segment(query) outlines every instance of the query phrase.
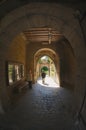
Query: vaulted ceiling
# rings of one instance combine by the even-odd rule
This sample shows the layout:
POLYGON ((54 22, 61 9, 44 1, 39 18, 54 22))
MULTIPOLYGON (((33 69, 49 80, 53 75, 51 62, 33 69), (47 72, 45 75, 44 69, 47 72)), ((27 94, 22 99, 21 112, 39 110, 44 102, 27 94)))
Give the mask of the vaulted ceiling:
POLYGON ((43 3, 41 2, 49 3, 53 3, 62 4, 62 5, 76 9, 85 10, 86 8, 86 0, 0 0, 0 18, 4 16, 11 11, 15 9, 20 7, 21 6, 26 5, 24 4, 35 3, 43 3))
MULTIPOLYGON (((73 8, 75 10, 79 9, 83 15, 84 11, 86 16, 86 0, 0 0, 0 18, 3 19, 1 18, 7 15, 7 14, 16 9, 24 5, 31 3, 38 3, 36 2, 40 3, 38 2, 43 3, 41 2, 54 3, 61 4, 68 7, 73 8)), ((54 30, 51 28, 46 27, 42 28, 38 28, 40 27, 36 28, 31 28, 28 30, 23 31, 22 33, 23 35, 21 36, 25 37, 26 41, 30 42, 30 43, 34 42, 38 42, 36 43, 40 42, 44 44, 50 43, 49 44, 52 42, 52 43, 58 41, 63 38, 62 34, 61 34, 55 30, 54 30)))

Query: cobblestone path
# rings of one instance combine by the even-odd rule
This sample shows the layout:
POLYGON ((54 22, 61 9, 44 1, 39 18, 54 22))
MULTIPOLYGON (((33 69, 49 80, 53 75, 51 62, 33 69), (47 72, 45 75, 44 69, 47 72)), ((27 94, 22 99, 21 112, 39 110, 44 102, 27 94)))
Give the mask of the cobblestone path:
POLYGON ((3 117, 0 124, 1 128, 0 130, 71 130, 73 123, 73 116, 72 112, 73 104, 73 97, 72 92, 63 88, 59 87, 48 87, 44 85, 44 86, 37 82, 37 83, 33 85, 32 89, 27 89, 27 90, 21 97, 17 102, 17 103, 13 109, 5 115, 4 119, 3 117))

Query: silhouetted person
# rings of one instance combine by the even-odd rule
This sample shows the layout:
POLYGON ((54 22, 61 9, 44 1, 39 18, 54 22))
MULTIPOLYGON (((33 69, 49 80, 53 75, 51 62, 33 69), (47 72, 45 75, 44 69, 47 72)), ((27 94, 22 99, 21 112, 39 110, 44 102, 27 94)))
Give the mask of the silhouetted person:
POLYGON ((41 75, 42 77, 42 82, 44 85, 45 81, 46 73, 44 72, 43 71, 41 75))

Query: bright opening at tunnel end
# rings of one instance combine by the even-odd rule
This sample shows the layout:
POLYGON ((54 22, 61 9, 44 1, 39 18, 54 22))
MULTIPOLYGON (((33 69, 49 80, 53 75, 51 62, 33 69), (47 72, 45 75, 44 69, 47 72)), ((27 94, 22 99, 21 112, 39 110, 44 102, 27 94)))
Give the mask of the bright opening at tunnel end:
POLYGON ((40 77, 38 78, 37 83, 41 85, 41 86, 48 87, 56 88, 60 87, 59 83, 56 83, 52 78, 47 75, 45 79, 45 83, 43 85, 42 80, 42 78, 40 77))

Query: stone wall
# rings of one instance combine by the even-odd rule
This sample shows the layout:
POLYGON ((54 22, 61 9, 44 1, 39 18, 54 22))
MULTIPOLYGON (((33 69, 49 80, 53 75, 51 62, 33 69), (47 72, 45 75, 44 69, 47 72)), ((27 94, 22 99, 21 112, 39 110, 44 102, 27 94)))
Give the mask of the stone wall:
POLYGON ((7 74, 6 66, 6 62, 8 61, 18 63, 24 64, 24 69, 25 71, 26 59, 26 45, 24 41, 22 41, 24 40, 19 37, 21 36, 17 36, 12 42, 6 49, 6 54, 5 58, 3 55, 4 55, 4 51, 3 49, 3 53, 2 57, 0 57, 4 60, 0 60, 1 64, 2 64, 2 68, 3 68, 0 72, 3 72, 1 73, 2 75, 1 77, 3 78, 0 78, 1 79, 0 83, 1 91, 0 89, 1 95, 1 97, 2 101, 1 101, 3 105, 4 109, 8 107, 7 106, 11 105, 10 104, 10 101, 12 97, 12 92, 13 86, 7 86, 6 81, 6 74, 7 76, 6 72, 7 74))
MULTIPOLYGON (((85 52, 83 52, 84 54, 83 58, 81 58, 80 57, 80 61, 82 64, 82 71, 81 73, 80 71, 81 75, 78 75, 79 80, 81 81, 81 85, 80 86, 78 85, 80 87, 76 87, 75 93, 77 94, 78 99, 79 103, 79 107, 78 112, 80 113, 79 117, 80 115, 81 120, 78 121, 82 122, 85 126, 86 124, 86 79, 85 81, 86 77, 85 73, 86 71, 85 72, 86 68, 86 64, 85 66, 86 60, 84 58, 86 58, 86 56, 85 52)), ((81 22, 80 25, 81 23, 81 28, 82 34, 84 41, 84 47, 86 50, 86 14, 85 16, 81 22)))

